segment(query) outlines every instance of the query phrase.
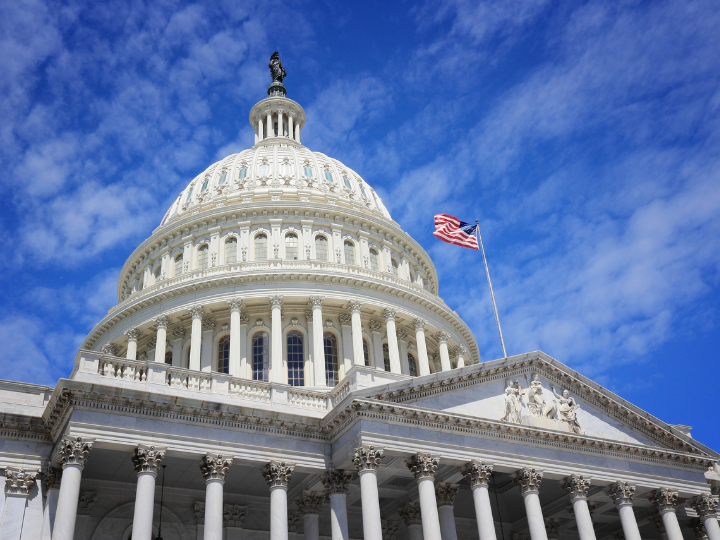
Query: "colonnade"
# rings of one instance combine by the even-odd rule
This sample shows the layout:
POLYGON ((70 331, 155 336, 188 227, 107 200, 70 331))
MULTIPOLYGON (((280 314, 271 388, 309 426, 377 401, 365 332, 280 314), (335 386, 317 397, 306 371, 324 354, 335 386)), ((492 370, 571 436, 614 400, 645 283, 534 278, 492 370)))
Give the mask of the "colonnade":
MULTIPOLYGON (((411 324, 415 332, 417 358, 416 373, 411 373, 408 358, 408 332, 403 329, 398 330, 396 324, 398 310, 388 307, 382 310, 382 321, 370 320, 369 327, 372 337, 376 367, 383 369, 383 329, 387 340, 390 372, 400 374, 427 375, 431 373, 431 361, 426 341, 427 321, 420 317, 414 317, 411 324)), ((312 337, 312 353, 305 368, 305 386, 326 386, 323 313, 324 296, 309 297, 308 332, 312 337)), ((188 369, 196 371, 210 371, 212 364, 212 348, 215 319, 205 317, 205 309, 200 304, 190 307, 191 321, 190 355, 188 369)), ((343 340, 347 353, 339 355, 345 357, 345 363, 340 368, 340 374, 344 375, 353 365, 365 366, 361 312, 364 303, 357 300, 347 302, 346 313, 340 316, 343 340)), ((242 316, 243 302, 239 298, 227 301, 230 311, 230 340, 228 372, 232 376, 249 378, 248 359, 245 354, 248 318, 242 316)), ((268 298, 271 314, 268 382, 287 383, 287 372, 283 365, 283 333, 282 316, 283 296, 275 295, 268 298)), ((438 354, 441 371, 452 370, 451 352, 457 367, 464 367, 467 353, 463 346, 448 347, 450 335, 443 330, 434 335, 438 343, 438 354)), ((167 331, 171 319, 164 314, 155 318, 156 333, 154 361, 165 363, 167 331)), ((124 334, 127 339, 126 358, 135 360, 137 356, 137 345, 140 334, 138 328, 130 328, 124 334)), ((182 327, 174 330, 173 358, 180 358, 184 333, 182 327)))
MULTIPOLYGON (((418 484, 418 502, 410 502, 398 511, 406 523, 411 540, 457 540, 453 507, 458 486, 434 480, 440 458, 429 453, 419 452, 410 456, 405 462, 418 484)), ((352 476, 348 471, 330 468, 320 477, 326 492, 303 492, 295 501, 303 517, 305 540, 319 540, 318 517, 326 495, 330 500, 332 540, 349 540, 346 498, 352 476)), ((73 540, 82 470, 92 447, 92 442, 66 438, 60 442, 59 458, 62 465, 62 476, 54 523, 53 540, 73 540)), ((165 450, 151 446, 137 446, 132 459, 138 476, 132 534, 133 540, 151 540, 152 533, 155 481, 165 450)), ((354 449, 352 460, 360 479, 363 536, 364 540, 383 540, 377 472, 384 450, 370 445, 361 445, 354 449)), ((206 483, 204 540, 223 540, 223 486, 233 460, 221 454, 208 453, 201 458, 199 466, 206 483)), ((271 460, 260 470, 270 489, 270 540, 288 540, 288 487, 294 471, 294 464, 271 460)), ((497 540, 489 491, 493 464, 474 460, 460 467, 461 474, 468 479, 472 492, 480 540, 497 540)), ((512 476, 523 497, 531 540, 549 540, 538 495, 544 472, 530 467, 522 467, 512 476)), ((583 475, 571 474, 560 483, 572 503, 579 540, 596 540, 587 500, 591 480, 583 475)), ((625 540, 641 540, 633 506, 635 486, 619 479, 604 490, 618 509, 625 540)), ((677 492, 661 486, 649 497, 663 521, 668 540, 683 540, 676 514, 677 492)), ((717 519, 717 502, 711 494, 700 494, 690 501, 705 529, 708 540, 720 540, 720 530, 717 519)))
POLYGON ((274 111, 270 110, 265 111, 264 114, 257 116, 257 121, 255 141, 256 144, 265 139, 273 137, 287 137, 301 144, 300 133, 302 128, 297 122, 294 114, 279 109, 274 111), (277 126, 277 131, 275 131, 275 123, 277 126), (284 130, 287 124, 287 131, 284 130))

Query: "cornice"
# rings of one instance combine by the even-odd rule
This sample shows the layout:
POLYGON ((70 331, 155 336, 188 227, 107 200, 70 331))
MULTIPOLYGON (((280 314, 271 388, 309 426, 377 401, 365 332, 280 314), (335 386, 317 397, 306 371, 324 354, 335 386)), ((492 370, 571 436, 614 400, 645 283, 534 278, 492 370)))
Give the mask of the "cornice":
POLYGON ((552 358, 539 351, 505 359, 482 363, 455 370, 459 374, 444 377, 437 375, 425 377, 428 382, 416 379, 409 382, 392 383, 384 392, 368 394, 371 399, 395 403, 401 403, 426 398, 426 397, 533 372, 540 373, 549 380, 568 390, 582 400, 615 419, 645 435, 655 442, 678 451, 718 456, 714 452, 685 437, 681 437, 672 431, 670 426, 595 383, 552 358))
POLYGON ((0 415, 0 438, 16 439, 27 440, 46 443, 50 443, 50 436, 45 422, 39 417, 16 414, 5 413, 0 415))

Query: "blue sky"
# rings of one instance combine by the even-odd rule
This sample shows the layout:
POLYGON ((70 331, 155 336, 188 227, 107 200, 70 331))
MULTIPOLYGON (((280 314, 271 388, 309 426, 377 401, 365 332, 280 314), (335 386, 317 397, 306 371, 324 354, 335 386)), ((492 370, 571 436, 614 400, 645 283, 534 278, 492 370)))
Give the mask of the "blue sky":
POLYGON ((119 2, 57 3, 32 0, 0 3, 0 230, 6 242, 0 269, 0 378, 50 384, 69 374, 77 347, 88 331, 116 301, 115 284, 120 267, 133 248, 150 234, 181 189, 210 163, 253 144, 248 109, 266 94, 269 54, 278 49, 287 71, 288 96, 303 104, 308 116, 302 142, 349 165, 380 192, 394 217, 434 257, 440 276, 440 294, 473 329, 484 360, 501 356, 481 260, 476 252, 440 243, 432 235, 432 214, 442 212, 481 222, 509 354, 541 349, 667 422, 692 425, 695 438, 720 450, 716 419, 720 240, 720 9, 715 1, 589 2, 506 1, 378 2, 119 2))

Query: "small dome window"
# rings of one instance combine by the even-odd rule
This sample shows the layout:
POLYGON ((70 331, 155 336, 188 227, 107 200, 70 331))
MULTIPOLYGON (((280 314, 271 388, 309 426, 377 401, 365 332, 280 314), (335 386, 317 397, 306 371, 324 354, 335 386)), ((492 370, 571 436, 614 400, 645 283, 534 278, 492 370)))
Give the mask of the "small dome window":
POLYGON ((227 177, 227 172, 225 171, 223 171, 219 178, 218 185, 224 185, 225 182, 227 177))
POLYGON ((267 260, 267 244, 268 240, 266 234, 262 233, 255 236, 255 260, 260 261, 267 260))
POLYGON ((319 235, 315 238, 316 258, 319 260, 324 261, 328 261, 328 239, 321 235, 319 235))
POLYGON ((247 167, 243 166, 244 167, 240 168, 238 175, 238 179, 241 180, 247 177, 247 167))
POLYGON ((282 163, 281 168, 282 174, 285 176, 289 176, 292 172, 292 167, 290 163, 286 161, 282 163))
POLYGON ((379 266, 378 253, 375 249, 371 249, 369 253, 370 253, 370 264, 371 270, 375 271, 379 271, 379 266))
POLYGON ((352 187, 350 182, 347 176, 343 176, 343 179, 344 183, 348 190, 352 190, 352 187))
POLYGON ((304 174, 306 177, 311 178, 313 177, 313 171, 312 167, 306 165, 305 167, 304 165, 304 174))
POLYGON ((237 237, 231 237, 226 240, 225 245, 225 264, 233 263, 237 262, 237 237))
POLYGON ((206 190, 208 186, 209 181, 209 177, 206 177, 202 185, 201 189, 201 193, 204 193, 206 190))
POLYGON ((398 264, 396 260, 392 258, 391 263, 391 273, 395 276, 397 277, 398 275, 398 264))
POLYGON ((334 183, 334 179, 332 174, 329 170, 325 170, 324 172, 325 178, 329 183, 334 183))
POLYGON ((294 233, 288 233, 285 237, 285 258, 288 260, 298 260, 298 236, 294 233))
POLYGON ((259 168, 260 176, 268 176, 269 174, 269 166, 267 163, 263 163, 259 168))
POLYGON ((174 275, 176 276, 181 274, 183 270, 183 253, 179 254, 175 257, 174 266, 174 275))
POLYGON ((363 184, 359 184, 360 188, 362 197, 367 200, 367 196, 365 191, 364 188, 363 184))
POLYGON ((156 280, 160 279, 161 275, 162 266, 160 264, 155 268, 154 273, 155 280, 156 280))
POLYGON ((344 247, 345 263, 349 265, 355 265, 355 250, 353 242, 346 240, 344 243, 344 247))
POLYGON ((206 269, 208 266, 208 244, 203 244, 198 250, 198 269, 206 269))
POLYGON ((190 200, 192 196, 194 187, 191 187, 188 193, 185 203, 187 204, 190 200))

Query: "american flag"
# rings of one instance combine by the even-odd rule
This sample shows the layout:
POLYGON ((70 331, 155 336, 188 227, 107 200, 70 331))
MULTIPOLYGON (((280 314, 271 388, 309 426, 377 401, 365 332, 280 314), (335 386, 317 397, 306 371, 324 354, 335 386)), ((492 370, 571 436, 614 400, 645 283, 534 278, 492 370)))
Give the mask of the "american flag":
POLYGON ((471 225, 452 216, 444 214, 439 214, 434 216, 435 230, 434 235, 444 241, 453 244, 477 250, 479 249, 478 242, 476 234, 477 224, 471 225))

